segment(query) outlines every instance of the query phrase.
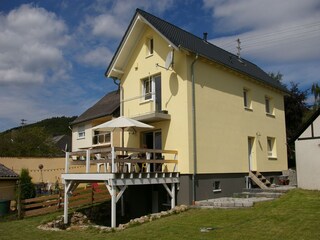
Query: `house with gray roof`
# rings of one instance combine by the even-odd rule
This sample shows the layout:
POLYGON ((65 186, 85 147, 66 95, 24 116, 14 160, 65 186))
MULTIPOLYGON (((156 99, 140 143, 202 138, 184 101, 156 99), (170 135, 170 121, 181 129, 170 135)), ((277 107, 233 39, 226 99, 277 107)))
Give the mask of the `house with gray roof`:
POLYGON ((265 188, 278 181, 278 177, 287 166, 286 138, 284 108, 284 96, 288 91, 253 62, 218 47, 208 41, 207 34, 199 37, 141 9, 137 9, 105 73, 106 77, 120 81, 121 101, 121 115, 139 120, 154 126, 155 130, 134 135, 128 135, 125 139, 129 144, 136 143, 136 147, 145 145, 151 148, 176 149, 179 153, 180 188, 177 200, 186 204, 197 200, 222 196, 229 196, 245 187, 254 186, 265 188))
POLYGON ((5 165, 1 164, 0 165, 0 201, 7 201, 14 200, 15 198, 15 193, 17 180, 19 179, 19 175, 17 174, 12 170, 6 167, 5 165))
MULTIPOLYGON (((147 12, 137 9, 105 73, 109 81, 117 81, 119 85, 120 108, 119 115, 141 121, 154 127, 137 131, 126 131, 120 137, 121 147, 101 148, 87 150, 86 160, 87 171, 83 173, 62 175, 66 185, 65 197, 68 190, 80 183, 98 181, 106 184, 111 196, 111 226, 116 227, 116 213, 118 201, 125 210, 133 216, 162 211, 168 207, 174 208, 175 204, 192 204, 199 200, 231 196, 247 187, 269 188, 272 183, 276 183, 283 170, 287 170, 286 131, 285 126, 284 103, 285 88, 256 65, 245 59, 224 50, 208 42, 206 35, 201 38, 147 12), (111 170, 90 175, 91 152, 110 153, 111 158, 100 160, 111 165, 111 170)), ((78 128, 76 137, 81 138, 88 133, 78 128)), ((65 221, 67 221, 67 207, 65 207, 65 221)))
POLYGON ((102 146, 110 144, 110 136, 108 132, 93 131, 91 128, 102 123, 110 120, 114 117, 119 117, 120 102, 119 91, 117 90, 108 93, 92 106, 84 112, 70 124, 72 129, 72 151, 76 151, 80 149, 89 148, 93 146, 102 146))

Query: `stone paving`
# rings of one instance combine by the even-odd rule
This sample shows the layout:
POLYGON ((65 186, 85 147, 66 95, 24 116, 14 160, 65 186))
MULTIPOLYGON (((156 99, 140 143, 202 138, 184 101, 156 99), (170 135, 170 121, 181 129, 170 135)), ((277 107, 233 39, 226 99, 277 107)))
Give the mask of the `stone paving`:
POLYGON ((225 197, 213 199, 204 200, 200 201, 196 201, 194 207, 203 208, 242 208, 253 207, 254 203, 259 202, 270 201, 278 198, 286 192, 296 187, 292 186, 276 186, 266 190, 256 189, 247 189, 243 192, 235 195, 237 197, 225 197))

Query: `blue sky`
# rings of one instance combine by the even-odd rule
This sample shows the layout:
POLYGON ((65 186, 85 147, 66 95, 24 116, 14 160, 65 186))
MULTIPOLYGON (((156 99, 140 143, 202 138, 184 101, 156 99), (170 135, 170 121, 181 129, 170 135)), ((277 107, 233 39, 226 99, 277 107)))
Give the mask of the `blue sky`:
POLYGON ((108 92, 117 89, 112 80, 104 78, 104 73, 136 9, 140 8, 151 13, 201 37, 203 32, 208 32, 208 38, 212 43, 236 54, 236 39, 241 38, 241 56, 255 63, 267 72, 281 72, 284 76, 284 83, 295 82, 303 89, 309 89, 312 83, 320 81, 320 0, 314 0, 205 0, 163 0, 159 1, 139 0, 42 0, 34 1, 12 0, 0 0, 0 131, 19 126, 23 118, 29 123, 56 116, 71 116, 80 114, 92 105, 108 92))

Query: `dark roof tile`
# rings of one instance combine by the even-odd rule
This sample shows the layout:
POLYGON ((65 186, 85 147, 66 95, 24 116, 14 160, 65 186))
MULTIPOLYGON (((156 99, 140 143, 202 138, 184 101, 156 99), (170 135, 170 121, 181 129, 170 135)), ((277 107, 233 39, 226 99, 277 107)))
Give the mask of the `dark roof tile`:
POLYGON ((11 178, 15 179, 19 178, 19 175, 13 171, 2 164, 0 164, 0 179, 3 178, 11 178))
MULTIPOLYGON (((270 77, 269 75, 256 65, 246 60, 241 58, 241 61, 239 61, 237 56, 218 47, 170 23, 155 16, 140 9, 136 9, 136 14, 140 14, 144 18, 153 26, 164 36, 171 42, 175 45, 183 48, 194 53, 196 53, 200 56, 216 62, 225 66, 233 69, 244 74, 248 75, 261 82, 277 89, 284 92, 287 92, 287 89, 277 81, 270 77)), ((113 59, 108 67, 107 72, 114 59, 114 56, 113 59)), ((116 52, 119 51, 120 44, 116 52)), ((123 37, 122 42, 125 41, 123 37)), ((137 16, 135 15, 132 20, 137 16)))
POLYGON ((106 116, 115 114, 119 108, 120 104, 120 98, 119 91, 114 91, 107 94, 101 99, 91 107, 88 109, 72 122, 71 125, 72 125, 80 123, 98 118, 106 116))

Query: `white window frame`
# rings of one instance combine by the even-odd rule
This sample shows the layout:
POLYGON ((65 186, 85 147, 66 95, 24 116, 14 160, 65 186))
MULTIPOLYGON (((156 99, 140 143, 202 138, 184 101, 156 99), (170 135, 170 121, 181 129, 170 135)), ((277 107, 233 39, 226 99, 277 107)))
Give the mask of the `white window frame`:
POLYGON ((274 137, 267 137, 267 150, 268 158, 271 159, 275 159, 277 158, 276 149, 276 141, 274 137))
POLYGON ((78 125, 78 132, 77 130, 78 135, 78 139, 85 139, 85 126, 84 125, 80 125, 79 127, 78 125))
POLYGON ((142 97, 143 102, 148 101, 153 101, 155 97, 155 82, 154 77, 156 76, 150 76, 150 77, 143 79, 142 80, 142 89, 143 99, 142 97), (149 82, 148 88, 150 89, 147 89, 147 83, 149 82))

